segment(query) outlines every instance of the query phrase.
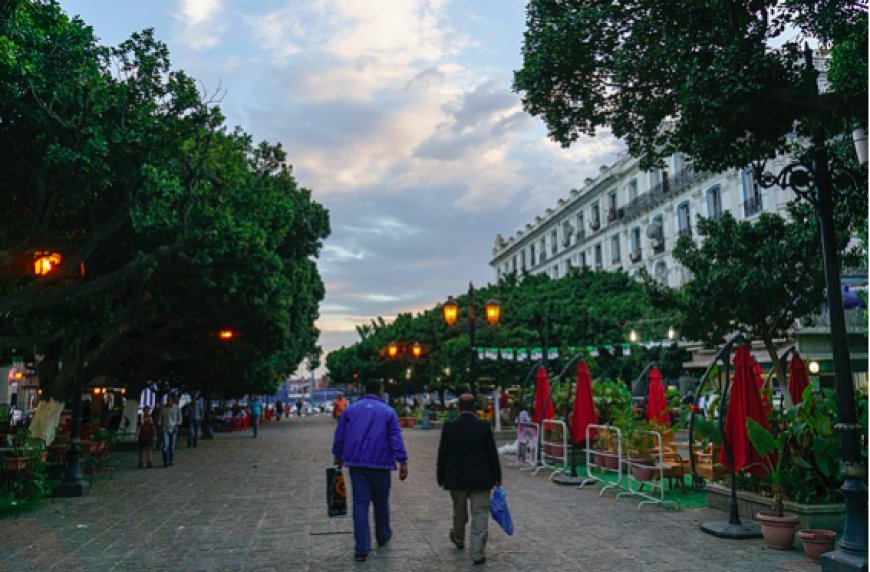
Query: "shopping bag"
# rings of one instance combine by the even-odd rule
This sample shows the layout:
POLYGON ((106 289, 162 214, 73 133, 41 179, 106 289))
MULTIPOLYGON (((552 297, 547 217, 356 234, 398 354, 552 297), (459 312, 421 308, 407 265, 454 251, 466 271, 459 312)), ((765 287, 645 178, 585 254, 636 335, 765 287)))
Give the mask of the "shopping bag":
POLYGON ((508 535, 512 535, 514 531, 512 519, 508 508, 505 490, 499 486, 493 489, 490 501, 490 513, 492 517, 508 535))
POLYGON ((336 467, 330 467, 326 469, 327 483, 327 505, 329 517, 339 516, 343 516, 347 514, 347 498, 345 480, 341 469, 336 467))

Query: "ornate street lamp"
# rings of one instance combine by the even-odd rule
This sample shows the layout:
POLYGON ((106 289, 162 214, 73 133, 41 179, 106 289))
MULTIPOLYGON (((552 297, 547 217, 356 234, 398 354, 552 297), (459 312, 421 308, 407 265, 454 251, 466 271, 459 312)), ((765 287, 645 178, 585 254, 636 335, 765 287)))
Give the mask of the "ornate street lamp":
MULTIPOLYGON (((467 323, 469 334, 471 357, 469 372, 472 385, 472 393, 477 396, 476 364, 477 356, 475 349, 475 338, 477 322, 475 314, 475 290, 472 282, 470 283, 468 293, 468 310, 467 323)), ((452 296, 449 296, 447 301, 442 306, 445 321, 449 327, 453 327, 457 321, 459 313, 459 306, 452 296)), ((501 310, 499 301, 491 299, 484 304, 488 323, 492 326, 496 326, 500 319, 501 310)))
POLYGON ((388 346, 387 351, 388 355, 391 359, 395 359, 399 354, 399 346, 397 342, 391 342, 388 346))
POLYGON ((227 342, 232 340, 235 336, 235 332, 230 329, 224 329, 219 331, 218 336, 221 341, 227 342))
POLYGON ((36 252, 34 262, 34 274, 37 276, 45 276, 61 263, 62 257, 60 253, 47 251, 45 252, 36 252))
POLYGON ((419 342, 415 342, 411 347, 411 352, 414 359, 418 359, 422 356, 423 350, 422 346, 419 342))

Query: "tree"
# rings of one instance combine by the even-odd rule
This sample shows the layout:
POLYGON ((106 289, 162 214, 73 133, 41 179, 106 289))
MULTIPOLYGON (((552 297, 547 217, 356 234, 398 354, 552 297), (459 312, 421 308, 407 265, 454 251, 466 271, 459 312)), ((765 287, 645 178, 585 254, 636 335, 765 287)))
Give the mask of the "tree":
POLYGON ((687 153, 701 169, 718 170, 749 165, 752 161, 788 152, 792 133, 808 135, 821 125, 833 134, 850 133, 855 124, 867 125, 867 3, 842 0, 754 0, 746 3, 717 0, 690 3, 654 0, 531 0, 528 6, 522 68, 515 75, 515 89, 522 93, 525 110, 544 119, 552 138, 567 147, 583 134, 594 135, 600 128, 609 127, 647 167, 675 152, 687 153), (820 95, 815 94, 816 71, 804 68, 800 38, 814 38, 834 53, 831 90, 820 95), (795 36, 780 44, 780 36, 790 33, 795 36))
MULTIPOLYGON (((777 215, 762 213, 756 222, 737 221, 726 211, 719 220, 699 218, 697 228, 702 241, 699 246, 689 237, 680 237, 674 250, 674 257, 692 273, 692 280, 679 291, 660 286, 654 299, 660 307, 680 310, 680 333, 692 339, 717 344, 730 333, 737 331, 763 342, 773 364, 780 387, 787 388, 787 375, 778 358, 774 340, 790 337, 798 319, 816 313, 824 298, 824 277, 821 268, 815 262, 819 256, 819 240, 805 208, 792 208, 789 222, 777 215)), ((791 405, 787 390, 782 392, 784 399, 791 405)))

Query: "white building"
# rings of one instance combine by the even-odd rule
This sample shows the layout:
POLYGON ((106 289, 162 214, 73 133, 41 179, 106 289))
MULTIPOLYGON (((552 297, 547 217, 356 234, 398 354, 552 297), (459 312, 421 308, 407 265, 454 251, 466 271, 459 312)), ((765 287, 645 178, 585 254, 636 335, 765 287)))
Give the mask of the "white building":
MULTIPOLYGON (((755 218, 762 212, 785 213, 787 204, 795 198, 794 192, 776 187, 762 190, 755 182, 751 168, 717 173, 696 172, 685 156, 677 154, 668 158, 664 168, 651 171, 640 171, 637 159, 623 156, 610 166, 602 166, 597 177, 586 179, 582 187, 570 191, 569 195, 509 237, 497 235, 490 262, 498 279, 511 272, 547 273, 554 278, 564 276, 571 268, 582 267, 610 271, 624 270, 632 276, 643 267, 661 282, 675 288, 685 283, 690 277, 674 260, 672 251, 680 234, 697 237, 696 224, 697 216, 716 218, 727 210, 738 220, 755 218)), ((774 172, 783 166, 783 160, 767 167, 774 172)))

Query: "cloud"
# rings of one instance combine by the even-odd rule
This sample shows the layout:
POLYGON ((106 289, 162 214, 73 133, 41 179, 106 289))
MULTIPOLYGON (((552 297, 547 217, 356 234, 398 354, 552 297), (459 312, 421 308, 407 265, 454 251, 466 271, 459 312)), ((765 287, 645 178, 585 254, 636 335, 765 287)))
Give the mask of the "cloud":
POLYGON ((205 22, 219 9, 220 5, 219 0, 182 0, 182 13, 189 26, 193 26, 205 22))
POLYGON ((366 252, 359 250, 353 250, 334 243, 331 243, 324 246, 322 258, 324 262, 332 262, 336 261, 340 262, 352 260, 361 260, 366 258, 366 252))

